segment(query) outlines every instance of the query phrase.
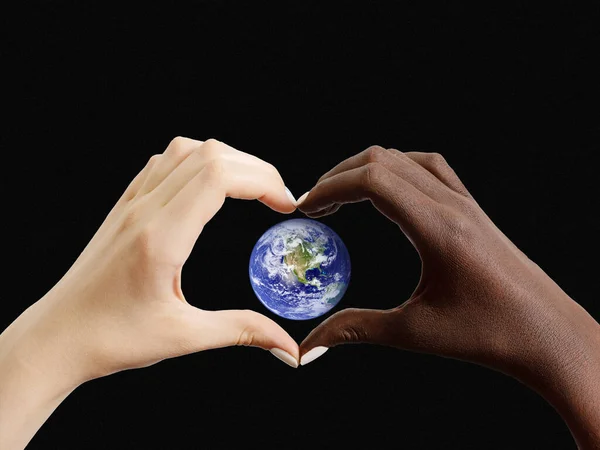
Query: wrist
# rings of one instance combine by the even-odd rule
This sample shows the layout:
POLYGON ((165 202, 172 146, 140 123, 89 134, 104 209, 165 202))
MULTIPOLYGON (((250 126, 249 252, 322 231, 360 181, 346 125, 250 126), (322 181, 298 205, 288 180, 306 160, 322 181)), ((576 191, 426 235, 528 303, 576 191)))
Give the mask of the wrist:
POLYGON ((600 359, 597 346, 594 350, 587 342, 582 342, 575 349, 572 342, 556 350, 560 356, 555 356, 546 363, 538 363, 514 371, 512 375, 534 390, 553 406, 566 423, 578 445, 580 449, 600 448, 600 359))
POLYGON ((0 357, 19 365, 22 369, 32 376, 42 374, 51 381, 59 381, 67 388, 74 388, 91 378, 89 368, 85 363, 85 355, 86 337, 78 334, 76 327, 76 314, 57 297, 51 292, 25 310, 0 336, 0 357))
POLYGON ((30 307, 9 326, 0 336, 0 448, 23 448, 59 404, 78 386, 87 380, 71 352, 73 346, 68 343, 70 339, 61 329, 66 328, 66 324, 60 324, 57 319, 47 316, 48 300, 44 298, 30 307))
POLYGON ((537 310, 524 315, 528 320, 521 324, 517 339, 511 339, 510 351, 496 354, 498 363, 489 365, 514 377, 537 392, 551 404, 563 418, 570 429, 580 448, 596 448, 600 443, 600 385, 599 381, 600 367, 600 325, 578 304, 563 293, 550 300, 543 299, 544 311, 537 310))

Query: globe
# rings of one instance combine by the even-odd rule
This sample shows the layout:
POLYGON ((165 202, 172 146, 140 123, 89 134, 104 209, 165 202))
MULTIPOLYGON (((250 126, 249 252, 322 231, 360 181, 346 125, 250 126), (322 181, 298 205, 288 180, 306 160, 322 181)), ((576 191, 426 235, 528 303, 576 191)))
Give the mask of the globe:
POLYGON ((348 251, 341 239, 332 229, 320 222, 308 219, 292 219, 274 225, 261 236, 255 245, 251 254, 249 266, 250 281, 255 294, 265 307, 279 316, 294 320, 306 320, 320 316, 328 312, 338 303, 345 293, 349 283, 351 269, 348 251))

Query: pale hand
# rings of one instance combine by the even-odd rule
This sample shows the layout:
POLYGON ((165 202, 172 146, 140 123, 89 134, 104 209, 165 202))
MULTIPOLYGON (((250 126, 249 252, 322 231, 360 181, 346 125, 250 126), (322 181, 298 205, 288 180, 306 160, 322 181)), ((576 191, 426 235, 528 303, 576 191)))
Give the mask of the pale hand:
POLYGON ((182 268, 205 225, 219 210, 227 197, 242 199, 257 199, 278 212, 291 214, 295 209, 295 202, 278 172, 271 164, 212 139, 205 142, 176 137, 162 155, 155 155, 131 183, 88 245, 64 277, 41 299, 30 307, 0 335, 0 448, 8 450, 23 448, 60 402, 77 386, 89 380, 127 369, 145 367, 165 359, 204 350, 235 345, 257 346, 268 350, 293 367, 298 367, 299 346, 280 326, 263 315, 247 310, 205 311, 189 304, 181 289, 182 268))

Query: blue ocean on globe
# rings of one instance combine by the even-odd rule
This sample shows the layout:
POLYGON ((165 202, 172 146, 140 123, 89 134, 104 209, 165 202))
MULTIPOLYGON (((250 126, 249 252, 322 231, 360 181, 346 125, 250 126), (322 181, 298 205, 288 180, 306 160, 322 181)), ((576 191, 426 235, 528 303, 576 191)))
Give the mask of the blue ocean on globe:
POLYGON ((349 254, 346 247, 338 235, 329 227, 317 221, 309 219, 292 219, 277 224, 266 231, 256 243, 250 256, 249 273, 252 287, 259 300, 272 312, 284 318, 295 320, 303 320, 315 318, 328 312, 338 303, 345 293, 349 283, 351 270, 349 254))

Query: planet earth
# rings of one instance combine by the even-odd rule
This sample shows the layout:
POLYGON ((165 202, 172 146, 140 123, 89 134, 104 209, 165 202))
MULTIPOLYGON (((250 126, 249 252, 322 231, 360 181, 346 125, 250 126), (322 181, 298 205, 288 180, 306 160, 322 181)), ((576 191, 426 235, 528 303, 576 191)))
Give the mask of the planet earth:
POLYGON ((251 254, 249 266, 250 281, 255 294, 265 307, 279 316, 294 320, 305 320, 315 318, 326 313, 336 306, 346 292, 349 283, 351 270, 349 253, 341 239, 332 229, 320 222, 309 219, 292 219, 277 224, 266 231, 256 243, 251 254))

